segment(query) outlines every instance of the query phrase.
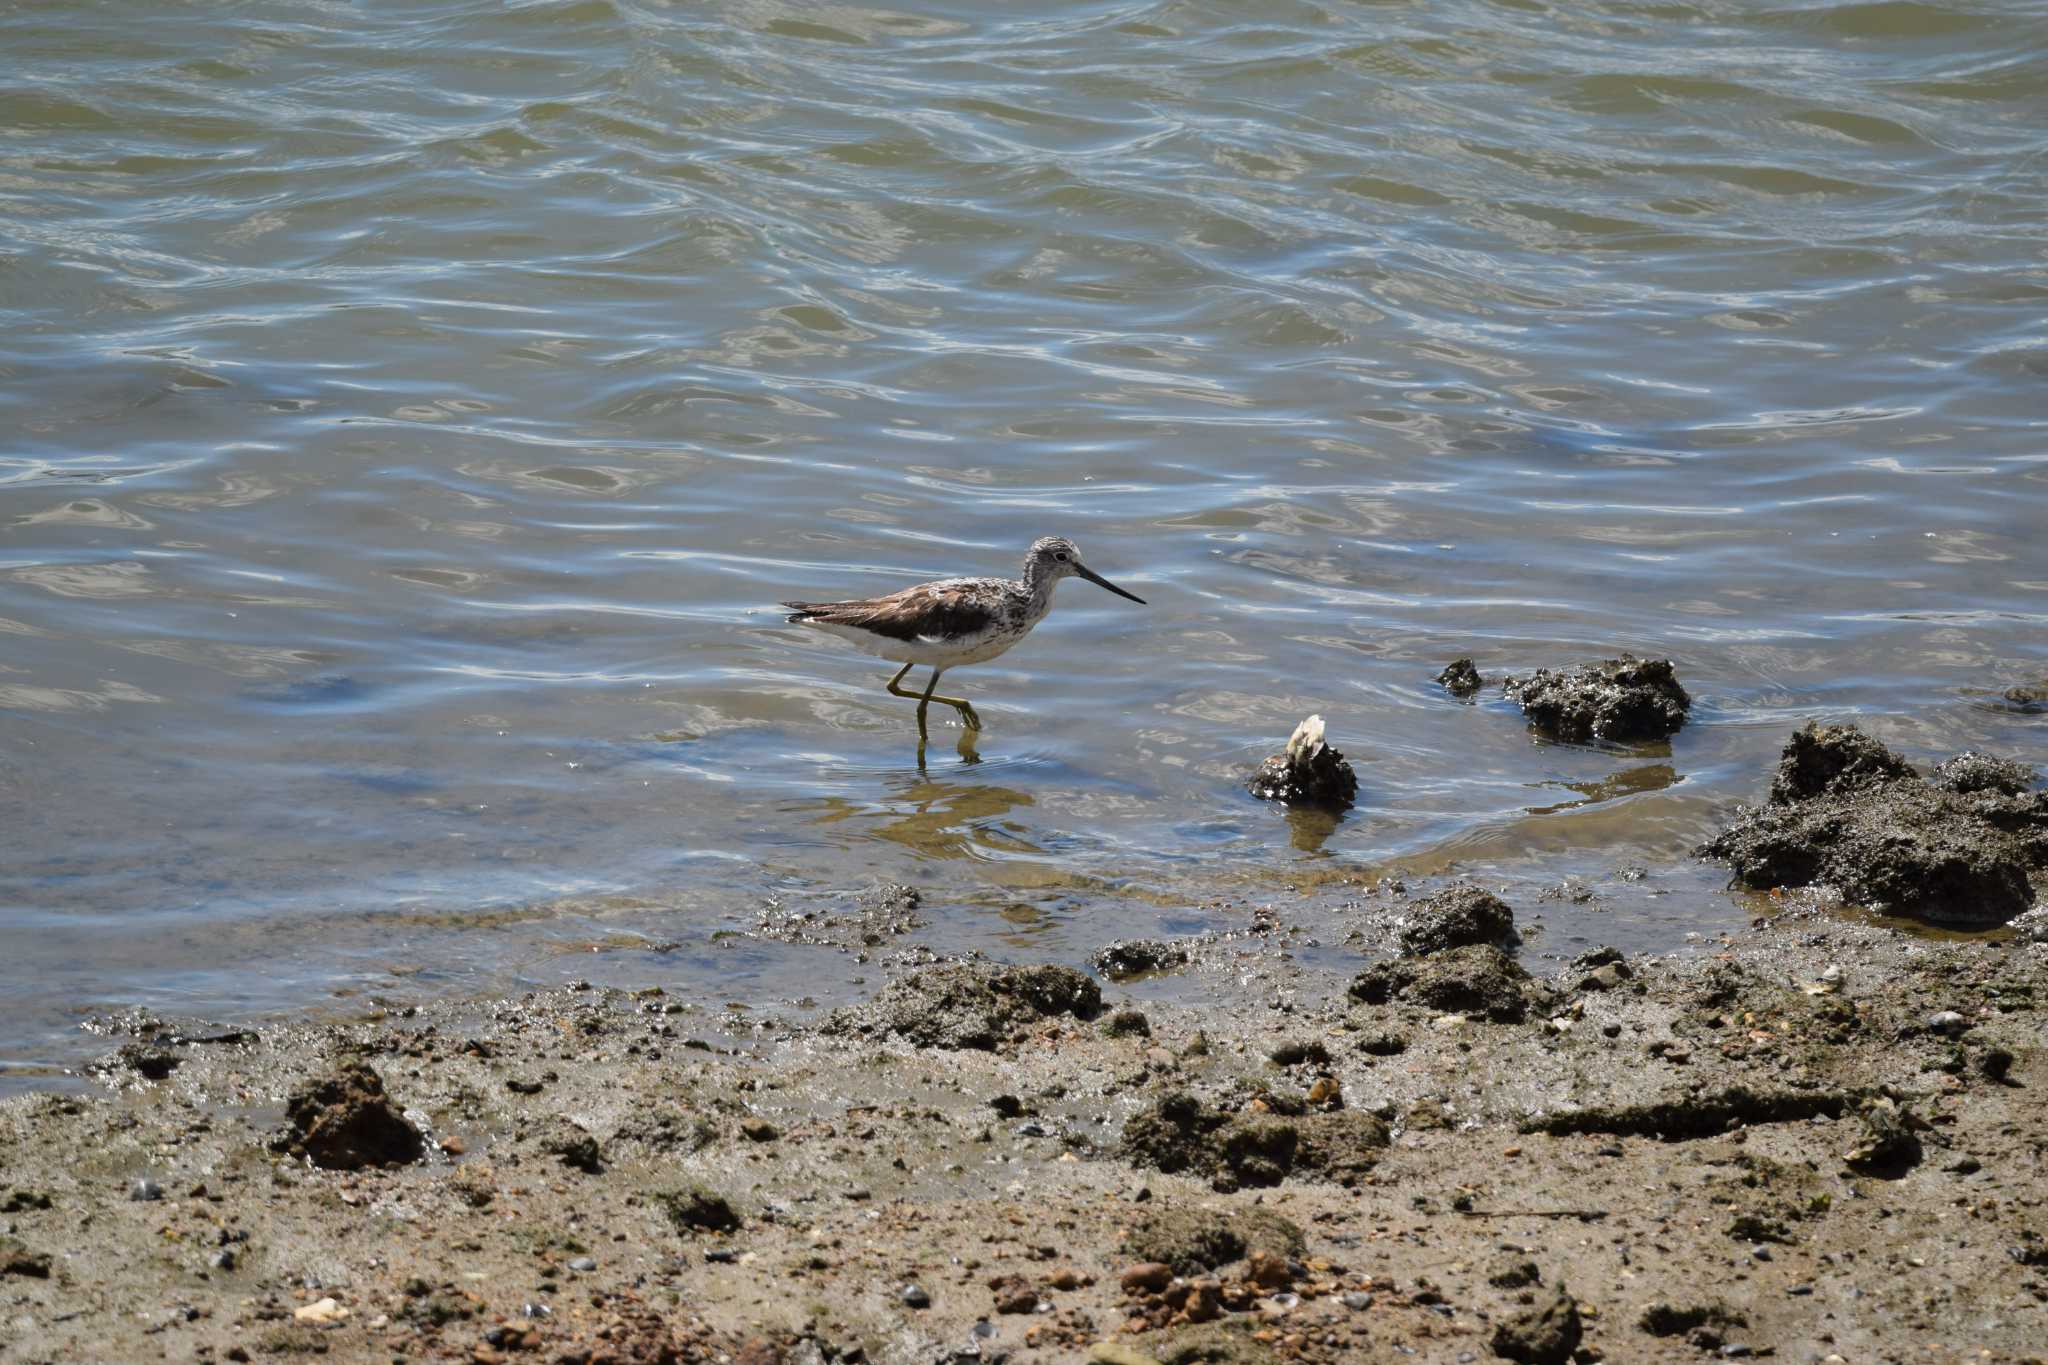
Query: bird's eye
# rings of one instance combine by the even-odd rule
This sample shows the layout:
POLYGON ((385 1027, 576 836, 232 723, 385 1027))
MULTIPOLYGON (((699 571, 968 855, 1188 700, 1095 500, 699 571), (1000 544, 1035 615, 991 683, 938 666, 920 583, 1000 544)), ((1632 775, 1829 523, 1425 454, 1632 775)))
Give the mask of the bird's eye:
POLYGON ((1070 558, 1069 553, 1063 552, 1056 552, 1056 559, 1060 562, 1069 562, 1070 558))

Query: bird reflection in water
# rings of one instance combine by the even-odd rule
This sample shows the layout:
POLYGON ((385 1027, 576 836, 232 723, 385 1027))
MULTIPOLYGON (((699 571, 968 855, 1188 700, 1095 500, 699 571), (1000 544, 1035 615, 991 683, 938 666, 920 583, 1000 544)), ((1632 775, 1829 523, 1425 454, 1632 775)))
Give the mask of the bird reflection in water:
POLYGON ((835 796, 822 802, 816 819, 819 824, 859 821, 865 834, 901 845, 922 856, 944 860, 1044 852, 1026 838, 1024 829, 1002 818, 1013 810, 1033 805, 1030 794, 994 784, 958 782, 932 778, 920 767, 917 776, 884 779, 890 789, 865 802, 835 796))
POLYGON ((1656 763, 1622 770, 1595 781, 1579 782, 1550 781, 1539 785, 1578 793, 1579 799, 1525 808, 1527 815, 1547 815, 1665 789, 1676 785, 1684 779, 1670 764, 1656 763))

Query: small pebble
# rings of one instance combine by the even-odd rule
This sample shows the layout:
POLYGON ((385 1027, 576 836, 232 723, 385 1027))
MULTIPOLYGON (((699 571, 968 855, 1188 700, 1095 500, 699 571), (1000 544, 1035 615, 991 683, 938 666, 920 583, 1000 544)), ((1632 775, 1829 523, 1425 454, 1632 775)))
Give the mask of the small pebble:
POLYGON ((1969 1026, 1967 1019, 1961 1013, 1951 1010, 1943 1010, 1929 1015, 1926 1021, 1928 1027, 1936 1032, 1951 1036, 1959 1035, 1967 1030, 1969 1026))
POLYGON ((1753 1259, 1760 1261, 1769 1261, 1773 1260, 1773 1254, 1768 1246, 1758 1245, 1752 1248, 1751 1255, 1753 1259))
POLYGON ((163 1188, 156 1182, 145 1177, 135 1181, 130 1188, 128 1198, 132 1201, 138 1202, 155 1201, 163 1198, 163 1188))
POLYGON ((585 1273, 597 1270, 597 1262, 591 1257, 578 1257, 568 1262, 568 1268, 573 1271, 585 1273))
POLYGON ((1342 1296, 1342 1301, 1345 1307, 1352 1311, 1364 1311, 1371 1308, 1374 1302, 1373 1294, 1362 1292, 1354 1291, 1346 1293, 1342 1296))
POLYGON ((927 1291, 917 1284, 913 1283, 904 1285, 900 1292, 901 1302, 913 1309, 923 1309, 930 1306, 931 1299, 927 1291))

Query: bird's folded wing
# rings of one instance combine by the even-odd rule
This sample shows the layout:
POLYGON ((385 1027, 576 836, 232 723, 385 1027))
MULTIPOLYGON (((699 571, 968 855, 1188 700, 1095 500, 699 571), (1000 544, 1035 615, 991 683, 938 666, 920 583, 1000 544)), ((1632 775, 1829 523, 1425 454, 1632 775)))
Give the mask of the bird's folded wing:
POLYGON ((885 597, 813 606, 809 618, 823 624, 851 626, 902 641, 940 642, 977 636, 993 625, 996 614, 992 603, 970 591, 934 585, 920 585, 885 597))

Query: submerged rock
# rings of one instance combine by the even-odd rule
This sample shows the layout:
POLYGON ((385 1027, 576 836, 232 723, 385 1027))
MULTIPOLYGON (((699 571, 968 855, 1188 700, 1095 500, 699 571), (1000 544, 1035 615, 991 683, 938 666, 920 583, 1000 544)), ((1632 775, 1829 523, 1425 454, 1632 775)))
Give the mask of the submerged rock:
POLYGON ((1454 696, 1462 698, 1471 696, 1483 687, 1483 680, 1471 658, 1459 658, 1444 668, 1437 676, 1436 681, 1454 696))
POLYGON ((1349 986, 1349 995, 1367 1004, 1380 1005, 1397 999, 1439 1011, 1477 1015, 1500 1022, 1518 1022, 1526 1017, 1534 984, 1528 973, 1499 947, 1489 943, 1450 948, 1423 958, 1403 958, 1377 963, 1358 975, 1349 986))
POLYGON ((1284 751, 1266 759, 1248 785, 1253 794, 1262 799, 1277 800, 1287 804, 1342 809, 1354 804, 1357 788, 1356 773, 1340 752, 1326 744, 1324 724, 1320 716, 1310 716, 1295 729, 1284 751))
POLYGON ((1618 658, 1559 671, 1540 669, 1525 677, 1504 679, 1505 694, 1519 705, 1532 725, 1555 738, 1576 742, 1597 739, 1615 741, 1657 740, 1668 737, 1683 726, 1691 699, 1677 681, 1671 660, 1642 660, 1626 655, 1618 658))
POLYGON ((1739 811, 1735 822, 1697 851, 1727 861, 1739 883, 1757 890, 1825 884, 1853 902, 1884 911, 1916 914, 1939 922, 1977 925, 2007 922, 2033 903, 2030 868, 2048 865, 2048 801, 2042 794, 2011 790, 2022 766, 1965 754, 1943 768, 1948 786, 1935 786, 1920 778, 1903 759, 1854 727, 1810 724, 1793 734, 1781 758, 1766 806, 1739 811))
POLYGON ((1506 942, 1514 936, 1514 917, 1511 906, 1474 884, 1461 882, 1440 890, 1407 910, 1397 937, 1404 955, 1419 956, 1468 945, 1506 942))
POLYGON ((1100 987, 1080 971, 1058 966, 1011 967, 977 963, 936 966, 891 983, 872 1004, 837 1012, 826 1024, 827 1032, 882 1032, 903 1038, 919 1046, 953 1050, 994 1050, 1018 1031, 1052 1017, 1067 1015, 1083 1020, 1094 1019, 1102 1010, 1100 987))
POLYGON ((1316 1178, 1350 1186, 1374 1168, 1391 1135, 1384 1120, 1354 1111, 1278 1113, 1274 1109, 1232 1112, 1204 1103, 1191 1094, 1175 1091, 1127 1122, 1119 1147, 1124 1159, 1171 1174, 1183 1172, 1206 1176, 1219 1191, 1276 1185, 1290 1176, 1316 1178))
POLYGON ((272 1147, 327 1169, 353 1170, 365 1167, 403 1165, 418 1161, 425 1151, 422 1135, 387 1098, 380 1075, 361 1061, 347 1061, 328 1077, 318 1078, 290 1096, 286 1109, 287 1128, 273 1140, 272 1147))

